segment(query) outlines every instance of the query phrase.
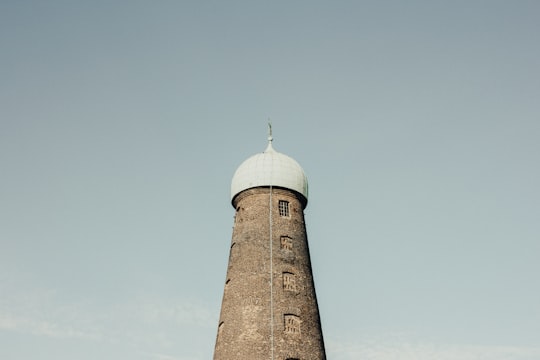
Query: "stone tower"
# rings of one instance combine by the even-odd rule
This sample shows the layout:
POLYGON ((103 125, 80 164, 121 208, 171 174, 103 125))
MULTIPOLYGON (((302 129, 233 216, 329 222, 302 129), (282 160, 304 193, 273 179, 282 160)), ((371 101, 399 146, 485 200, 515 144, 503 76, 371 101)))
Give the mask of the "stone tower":
POLYGON ((231 201, 236 211, 226 279, 214 355, 214 360, 322 360, 326 358, 311 265, 304 216, 304 212, 308 199, 308 188, 307 179, 300 165, 291 158, 274 150, 272 146, 272 137, 270 132, 268 146, 264 152, 254 155, 243 162, 234 174, 231 187, 231 201))

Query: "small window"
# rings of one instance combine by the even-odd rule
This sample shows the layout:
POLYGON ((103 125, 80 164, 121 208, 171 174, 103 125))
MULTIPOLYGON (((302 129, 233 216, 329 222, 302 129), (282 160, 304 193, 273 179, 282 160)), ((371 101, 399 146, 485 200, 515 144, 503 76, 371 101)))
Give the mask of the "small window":
POLYGON ((224 324, 223 320, 222 323, 221 321, 218 327, 218 336, 220 336, 223 331, 224 324))
POLYGON ((281 236, 280 239, 280 245, 282 250, 286 250, 291 251, 293 250, 293 239, 288 236, 281 236))
POLYGON ((289 201, 279 200, 279 213, 281 217, 289 217, 289 201))
POLYGON ((288 272, 284 272, 283 275, 283 289, 285 290, 292 291, 296 291, 296 286, 295 275, 292 273, 288 272))
POLYGON ((284 332, 290 334, 300 334, 300 319, 298 316, 291 314, 285 314, 284 317, 284 332))
POLYGON ((230 248, 230 252, 229 257, 231 259, 235 259, 238 255, 238 250, 239 252, 238 245, 234 242, 233 242, 230 248))

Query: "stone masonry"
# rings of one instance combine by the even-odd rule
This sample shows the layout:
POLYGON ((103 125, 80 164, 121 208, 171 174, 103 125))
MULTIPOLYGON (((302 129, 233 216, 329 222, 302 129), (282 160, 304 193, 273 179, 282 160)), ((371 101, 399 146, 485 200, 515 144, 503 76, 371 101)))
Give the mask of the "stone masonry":
POLYGON ((310 260, 304 216, 306 200, 301 194, 284 188, 256 187, 241 192, 232 199, 236 212, 223 299, 213 360, 326 360, 323 338, 310 260))

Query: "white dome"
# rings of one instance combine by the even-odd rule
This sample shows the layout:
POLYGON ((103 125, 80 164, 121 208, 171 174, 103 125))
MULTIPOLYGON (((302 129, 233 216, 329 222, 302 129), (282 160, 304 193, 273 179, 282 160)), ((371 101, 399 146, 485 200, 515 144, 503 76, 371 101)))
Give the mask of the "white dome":
POLYGON ((308 185, 307 178, 302 168, 295 160, 284 154, 275 151, 272 146, 270 141, 267 148, 263 153, 256 154, 244 161, 237 169, 233 177, 231 185, 231 199, 244 190, 261 186, 275 186, 289 189, 297 192, 304 196, 307 203, 308 195, 308 185))

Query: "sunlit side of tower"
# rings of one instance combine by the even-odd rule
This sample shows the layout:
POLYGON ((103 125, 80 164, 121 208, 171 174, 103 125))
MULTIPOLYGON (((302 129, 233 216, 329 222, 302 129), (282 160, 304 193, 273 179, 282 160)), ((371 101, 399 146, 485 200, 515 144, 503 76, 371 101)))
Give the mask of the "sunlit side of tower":
POLYGON ((234 174, 231 187, 232 204, 236 211, 226 279, 214 355, 214 360, 326 360, 323 338, 310 260, 304 216, 304 212, 308 199, 307 179, 300 165, 291 158, 274 150, 270 133, 268 146, 263 153, 257 154, 244 161, 234 174))

